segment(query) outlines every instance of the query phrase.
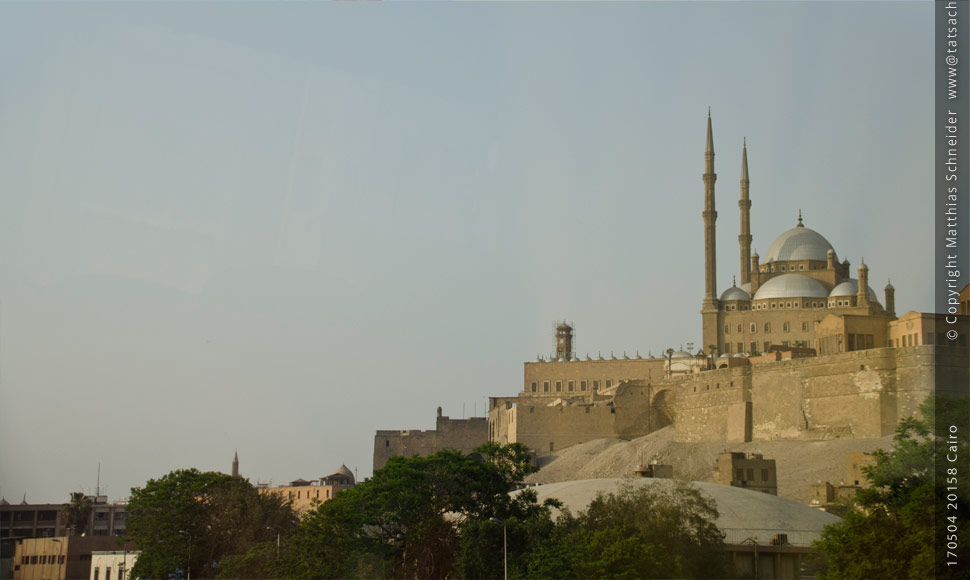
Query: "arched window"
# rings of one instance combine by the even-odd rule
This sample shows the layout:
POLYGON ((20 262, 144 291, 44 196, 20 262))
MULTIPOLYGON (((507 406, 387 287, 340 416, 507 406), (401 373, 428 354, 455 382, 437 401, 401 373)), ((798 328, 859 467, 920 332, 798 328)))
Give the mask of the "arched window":
POLYGON ((771 327, 770 322, 765 322, 764 325, 764 332, 766 333, 770 333, 771 331, 771 327))
POLYGON ((756 333, 757 331, 757 327, 756 323, 751 323, 750 326, 750 332, 752 333, 756 333))

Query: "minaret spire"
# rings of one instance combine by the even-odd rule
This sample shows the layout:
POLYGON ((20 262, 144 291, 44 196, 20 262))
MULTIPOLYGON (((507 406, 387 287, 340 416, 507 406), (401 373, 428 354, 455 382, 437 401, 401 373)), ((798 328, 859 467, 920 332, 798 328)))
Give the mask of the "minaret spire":
POLYGON ((751 247, 752 237, 750 233, 750 212, 751 202, 749 198, 749 185, 748 166, 746 146, 746 136, 743 141, 742 162, 740 185, 741 197, 739 201, 740 215, 740 233, 739 237, 740 253, 740 268, 742 285, 750 283, 751 263, 751 247))
POLYGON ((716 291, 716 234, 715 225, 717 214, 715 207, 715 187, 716 175, 714 169, 714 150, 712 130, 712 124, 709 107, 707 123, 705 158, 705 171, 702 177, 705 189, 703 210, 705 254, 705 292, 702 305, 703 335, 704 345, 715 345, 720 352, 720 343, 718 339, 718 312, 719 308, 716 291))
POLYGON ((234 452, 234 458, 232 464, 232 476, 235 477, 239 475, 239 465, 238 452, 234 452))

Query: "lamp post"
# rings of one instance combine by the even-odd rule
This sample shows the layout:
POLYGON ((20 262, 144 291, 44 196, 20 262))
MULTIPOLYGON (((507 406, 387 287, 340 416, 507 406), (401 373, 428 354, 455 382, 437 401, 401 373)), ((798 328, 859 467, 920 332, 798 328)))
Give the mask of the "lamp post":
POLYGON ((496 523, 502 524, 503 528, 503 545, 504 567, 504 579, 508 580, 507 559, 507 527, 504 521, 495 517, 493 517, 489 520, 496 523))
POLYGON ((61 557, 63 545, 60 539, 52 539, 52 542, 58 543, 59 547, 57 561, 57 574, 56 579, 60 580, 61 576, 60 577, 61 557))

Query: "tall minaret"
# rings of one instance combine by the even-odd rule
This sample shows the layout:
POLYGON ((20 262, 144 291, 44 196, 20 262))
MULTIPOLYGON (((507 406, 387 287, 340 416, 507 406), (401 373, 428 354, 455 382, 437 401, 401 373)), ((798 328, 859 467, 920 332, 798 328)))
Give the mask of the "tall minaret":
POLYGON ((740 184, 741 197, 739 201, 741 223, 740 224, 740 236, 739 234, 741 278, 742 285, 750 283, 751 253, 751 247, 752 237, 750 233, 750 212, 751 202, 749 199, 749 187, 748 166, 746 148, 746 137, 743 144, 741 177, 740 184))
POLYGON ((238 452, 235 452, 232 464, 232 476, 234 477, 239 476, 239 465, 238 452))
POLYGON ((862 259, 858 268, 857 306, 869 306, 868 285, 868 273, 869 269, 862 259))
POLYGON ((714 345, 719 353, 721 349, 718 339, 718 304, 716 290, 716 245, 715 224, 717 216, 715 209, 715 187, 716 175, 714 171, 714 150, 712 132, 712 123, 709 109, 707 124, 707 131, 705 157, 705 172, 702 176, 705 188, 704 207, 702 214, 704 222, 705 262, 705 293, 702 305, 703 335, 703 348, 706 349, 714 345))

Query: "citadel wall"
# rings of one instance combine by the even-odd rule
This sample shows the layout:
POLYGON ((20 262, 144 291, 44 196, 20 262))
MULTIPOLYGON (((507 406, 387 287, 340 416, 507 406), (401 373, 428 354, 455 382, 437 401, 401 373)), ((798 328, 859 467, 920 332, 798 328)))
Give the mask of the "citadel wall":
POLYGON ((435 430, 378 430, 375 436, 373 469, 376 470, 384 466, 391 457, 398 456, 410 457, 414 455, 429 456, 440 450, 454 449, 466 454, 489 440, 488 420, 482 416, 465 419, 453 419, 442 415, 439 406, 435 430))

